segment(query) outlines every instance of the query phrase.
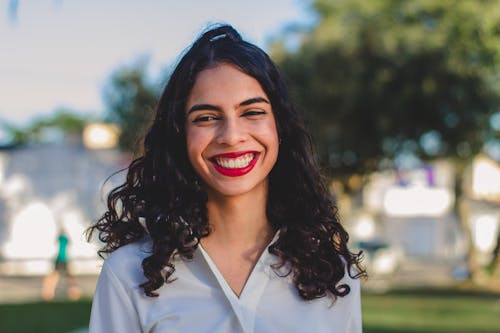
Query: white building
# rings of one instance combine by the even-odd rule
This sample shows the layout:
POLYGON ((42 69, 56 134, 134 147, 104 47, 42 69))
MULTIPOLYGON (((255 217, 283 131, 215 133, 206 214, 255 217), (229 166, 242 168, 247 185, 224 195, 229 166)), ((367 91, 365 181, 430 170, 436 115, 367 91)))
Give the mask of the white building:
POLYGON ((91 150, 81 144, 59 143, 51 143, 5 149, 0 150, 0 274, 44 274, 52 269, 52 261, 57 251, 57 234, 62 226, 70 239, 69 255, 72 260, 73 273, 89 273, 98 271, 96 251, 100 245, 86 242, 83 232, 103 212, 105 193, 122 180, 123 176, 114 177, 103 186, 105 180, 114 172, 126 166, 126 162, 116 150, 109 149, 91 150))

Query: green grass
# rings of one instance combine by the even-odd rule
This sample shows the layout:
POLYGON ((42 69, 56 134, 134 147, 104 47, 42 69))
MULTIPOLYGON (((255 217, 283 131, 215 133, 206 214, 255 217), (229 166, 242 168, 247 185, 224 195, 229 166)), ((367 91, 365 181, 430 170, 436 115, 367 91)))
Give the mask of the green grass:
POLYGON ((445 333, 489 333, 500 332, 500 294, 467 291, 430 289, 422 290, 408 290, 394 291, 384 295, 368 294, 363 295, 363 321, 365 333, 379 333, 383 332, 392 333, 432 333, 436 332, 445 333))
MULTIPOLYGON (((464 291, 453 289, 442 290, 421 289, 395 291, 385 294, 363 293, 363 324, 365 333, 438 333, 500 333, 500 294, 464 291)), ((23 304, 8 304, 0 305, 0 333, 66 333, 76 329, 86 327, 88 323, 91 303, 90 299, 76 302, 42 302, 23 304)))
POLYGON ((62 301, 29 303, 25 304, 0 304, 0 332, 5 333, 67 333, 74 330, 88 327, 88 323, 90 314, 91 300, 82 300, 76 302, 62 301))

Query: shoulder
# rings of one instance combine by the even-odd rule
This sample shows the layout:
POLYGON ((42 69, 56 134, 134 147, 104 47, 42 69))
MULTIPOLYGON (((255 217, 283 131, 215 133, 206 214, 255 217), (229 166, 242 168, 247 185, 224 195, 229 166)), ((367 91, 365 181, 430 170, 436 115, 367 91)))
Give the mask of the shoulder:
POLYGON ((350 285, 352 284, 358 288, 359 290, 361 276, 359 271, 358 270, 354 265, 350 265, 344 257, 345 256, 340 256, 342 261, 344 265, 345 274, 341 282, 346 282, 350 285))
POLYGON ((112 252, 105 261, 103 267, 103 271, 105 271, 116 276, 124 285, 135 284, 143 283, 145 278, 143 274, 142 265, 142 261, 147 257, 151 255, 151 241, 148 237, 141 240, 125 245, 112 252))
POLYGON ((144 238, 140 240, 123 246, 111 253, 105 261, 105 265, 107 265, 113 269, 130 265, 134 265, 134 267, 136 263, 141 263, 143 259, 151 255, 151 246, 152 244, 150 238, 144 238))
POLYGON ((350 268, 351 273, 348 273, 347 268, 344 276, 339 282, 339 284, 346 284, 350 287, 351 293, 355 295, 359 293, 361 284, 360 277, 357 276, 357 272, 354 268, 350 268))

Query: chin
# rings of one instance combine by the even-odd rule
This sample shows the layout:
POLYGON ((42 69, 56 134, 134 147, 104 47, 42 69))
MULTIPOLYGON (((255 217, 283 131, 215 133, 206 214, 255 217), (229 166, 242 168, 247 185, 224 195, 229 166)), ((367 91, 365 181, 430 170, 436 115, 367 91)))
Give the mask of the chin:
POLYGON ((246 184, 242 183, 238 184, 231 183, 233 184, 229 184, 222 186, 209 186, 210 190, 208 191, 217 195, 225 197, 235 197, 242 196, 247 194, 256 193, 260 191, 260 184, 246 184))

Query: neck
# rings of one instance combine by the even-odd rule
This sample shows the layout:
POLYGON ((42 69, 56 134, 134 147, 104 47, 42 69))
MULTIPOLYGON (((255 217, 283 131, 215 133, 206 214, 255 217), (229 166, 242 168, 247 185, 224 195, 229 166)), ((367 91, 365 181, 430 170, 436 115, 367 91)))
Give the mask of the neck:
POLYGON ((222 198, 215 195, 210 195, 207 204, 208 216, 211 229, 210 235, 202 240, 202 244, 207 244, 213 242, 220 244, 226 244, 228 247, 246 249, 257 247, 264 246, 269 242, 272 237, 272 231, 266 215, 266 211, 267 191, 260 191, 260 193, 253 193, 246 195, 242 195, 235 197, 226 197, 222 198))

